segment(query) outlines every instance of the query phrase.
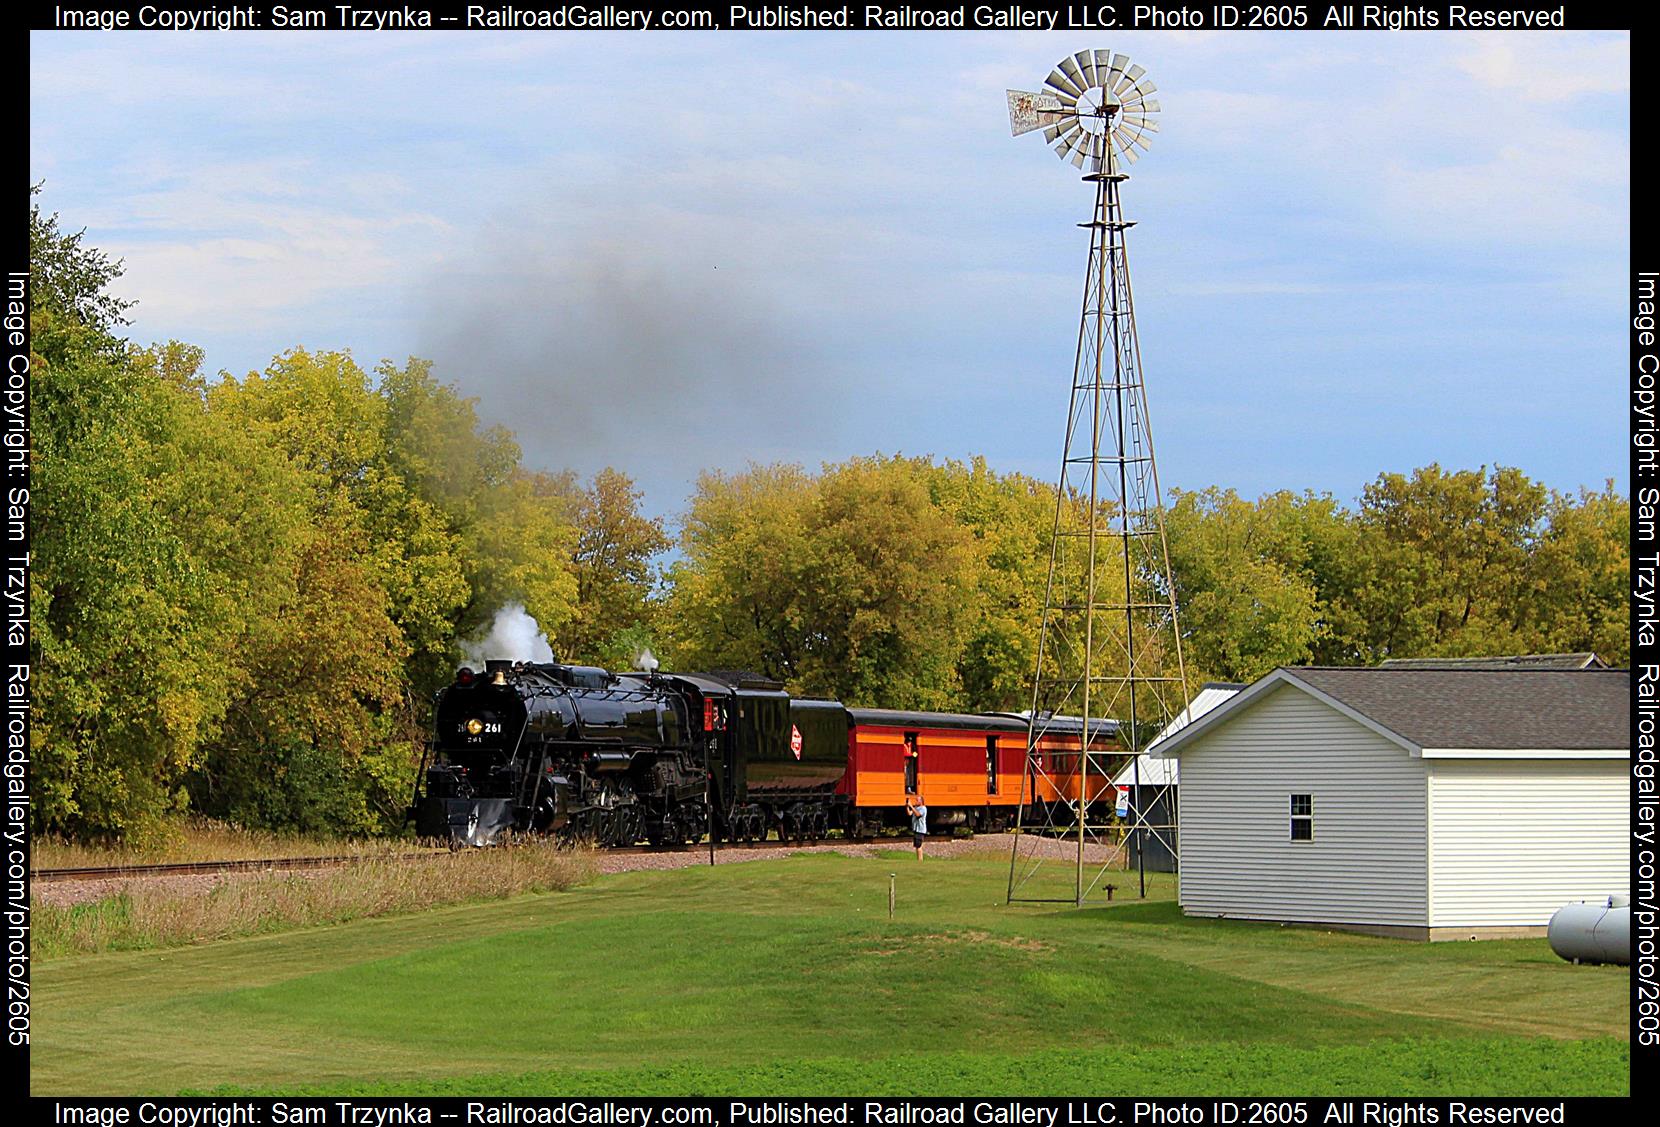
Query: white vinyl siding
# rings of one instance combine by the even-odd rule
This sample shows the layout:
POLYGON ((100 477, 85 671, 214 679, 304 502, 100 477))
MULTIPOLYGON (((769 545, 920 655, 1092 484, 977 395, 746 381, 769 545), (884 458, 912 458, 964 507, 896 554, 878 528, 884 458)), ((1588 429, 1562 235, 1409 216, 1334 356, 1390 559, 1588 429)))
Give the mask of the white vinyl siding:
POLYGON ((1274 920, 1423 927, 1427 925, 1426 767, 1402 748, 1292 686, 1281 686, 1181 749, 1181 905, 1189 914, 1274 920), (1290 840, 1290 795, 1312 795, 1313 840, 1290 840))
POLYGON ((1541 761, 1444 759, 1429 761, 1431 927, 1541 926, 1565 903, 1629 892, 1629 843, 1628 760, 1565 760, 1541 761))

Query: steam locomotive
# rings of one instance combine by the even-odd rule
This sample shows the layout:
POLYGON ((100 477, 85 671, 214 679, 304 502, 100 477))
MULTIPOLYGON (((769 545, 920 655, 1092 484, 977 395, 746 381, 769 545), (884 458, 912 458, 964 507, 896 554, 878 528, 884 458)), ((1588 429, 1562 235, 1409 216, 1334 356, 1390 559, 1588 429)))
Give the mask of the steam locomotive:
MULTIPOLYGON (((686 843, 701 840, 816 840, 836 829, 858 838, 904 822, 907 796, 920 795, 929 807, 930 830, 997 829, 1012 823, 1019 807, 1099 798, 1112 785, 1105 773, 1078 770, 1082 729, 1077 719, 1044 718, 1037 749, 1040 771, 1027 769, 1028 720, 1014 714, 964 714, 849 708, 834 700, 793 699, 778 682, 735 670, 703 673, 613 672, 590 666, 491 660, 481 675, 466 666, 437 696, 434 736, 423 760, 412 815, 418 835, 464 845, 489 845, 508 833, 547 833, 609 845, 686 843)), ((1118 735, 1112 720, 1091 722, 1092 756, 1118 735)))

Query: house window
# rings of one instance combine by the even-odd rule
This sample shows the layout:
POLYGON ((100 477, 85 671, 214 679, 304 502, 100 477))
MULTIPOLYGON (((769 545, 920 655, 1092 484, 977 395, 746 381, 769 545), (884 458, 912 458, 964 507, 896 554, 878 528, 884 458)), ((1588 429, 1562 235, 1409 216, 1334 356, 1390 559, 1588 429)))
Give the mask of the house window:
POLYGON ((1290 841, 1309 841, 1313 839, 1312 826, 1312 794, 1292 794, 1290 798, 1290 841))
POLYGON ((994 795, 998 793, 997 742, 997 736, 987 736, 986 740, 987 756, 987 795, 994 795))

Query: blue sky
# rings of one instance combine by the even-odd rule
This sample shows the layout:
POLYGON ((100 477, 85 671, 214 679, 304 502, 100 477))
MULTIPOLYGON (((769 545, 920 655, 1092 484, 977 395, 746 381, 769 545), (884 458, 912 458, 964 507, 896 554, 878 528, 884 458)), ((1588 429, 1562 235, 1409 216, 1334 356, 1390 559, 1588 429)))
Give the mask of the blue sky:
POLYGON ((1622 33, 759 33, 45 34, 31 37, 31 179, 45 181, 44 205, 126 263, 135 340, 183 339, 205 347, 210 368, 245 373, 289 347, 349 348, 363 364, 420 355, 518 435, 530 465, 589 473, 610 463, 636 476, 656 513, 680 509, 700 468, 741 469, 748 460, 816 462, 881 451, 968 458, 1052 480, 1058 463, 1086 250, 1090 190, 1033 135, 1009 137, 1003 89, 1036 89, 1059 56, 1090 46, 1129 53, 1159 83, 1163 129, 1124 189, 1138 320, 1162 480, 1167 486, 1326 490, 1348 501, 1381 471, 1507 463, 1561 490, 1626 481, 1624 352, 1629 228, 1629 36, 1622 33))

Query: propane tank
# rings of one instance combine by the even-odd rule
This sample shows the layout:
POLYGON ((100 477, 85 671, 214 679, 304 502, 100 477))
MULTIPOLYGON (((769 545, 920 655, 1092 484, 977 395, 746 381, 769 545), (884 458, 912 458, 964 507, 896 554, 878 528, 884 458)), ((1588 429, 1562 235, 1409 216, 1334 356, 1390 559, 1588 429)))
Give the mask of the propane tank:
POLYGON ((1602 963, 1630 965, 1630 905, 1629 896, 1613 895, 1600 902, 1583 901, 1568 904, 1554 913, 1548 925, 1547 936, 1552 950, 1561 958, 1576 963, 1602 963))

